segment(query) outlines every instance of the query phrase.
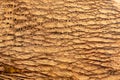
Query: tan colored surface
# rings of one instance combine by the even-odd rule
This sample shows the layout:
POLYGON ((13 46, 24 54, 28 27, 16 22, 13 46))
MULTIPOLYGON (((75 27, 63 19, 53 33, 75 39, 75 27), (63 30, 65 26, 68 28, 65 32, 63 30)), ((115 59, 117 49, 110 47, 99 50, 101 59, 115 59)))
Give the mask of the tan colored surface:
POLYGON ((108 0, 0 0, 0 80, 120 80, 120 11, 119 7, 114 5, 114 1, 108 0))

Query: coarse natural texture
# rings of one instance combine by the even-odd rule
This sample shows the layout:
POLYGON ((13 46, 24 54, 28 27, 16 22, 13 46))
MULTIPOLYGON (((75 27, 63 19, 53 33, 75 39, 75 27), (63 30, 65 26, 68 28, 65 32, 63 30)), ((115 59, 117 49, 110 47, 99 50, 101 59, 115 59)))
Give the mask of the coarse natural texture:
POLYGON ((111 0, 0 0, 0 80, 120 80, 120 8, 114 5, 115 2, 111 0))

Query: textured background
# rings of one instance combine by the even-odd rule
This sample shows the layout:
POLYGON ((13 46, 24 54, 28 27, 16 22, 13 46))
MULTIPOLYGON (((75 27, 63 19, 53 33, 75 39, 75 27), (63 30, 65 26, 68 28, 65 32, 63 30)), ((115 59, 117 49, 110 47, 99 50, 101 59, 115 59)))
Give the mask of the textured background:
POLYGON ((119 7, 114 5, 114 1, 110 0, 0 0, 0 80, 120 80, 120 11, 119 7))

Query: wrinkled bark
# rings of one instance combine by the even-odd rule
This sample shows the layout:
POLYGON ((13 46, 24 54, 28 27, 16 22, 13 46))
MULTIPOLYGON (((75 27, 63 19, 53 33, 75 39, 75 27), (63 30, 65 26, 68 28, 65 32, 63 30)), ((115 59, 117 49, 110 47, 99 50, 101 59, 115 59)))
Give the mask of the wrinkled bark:
POLYGON ((113 5, 114 2, 110 0, 0 0, 0 80, 120 80, 120 10, 117 6, 113 5))

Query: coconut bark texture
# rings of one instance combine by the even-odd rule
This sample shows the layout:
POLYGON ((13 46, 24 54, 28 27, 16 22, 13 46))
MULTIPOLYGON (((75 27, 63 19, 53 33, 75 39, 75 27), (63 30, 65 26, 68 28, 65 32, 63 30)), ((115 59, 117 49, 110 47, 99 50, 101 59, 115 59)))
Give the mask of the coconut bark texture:
POLYGON ((0 0, 0 80, 120 80, 120 7, 116 5, 115 1, 109 0, 0 0))

